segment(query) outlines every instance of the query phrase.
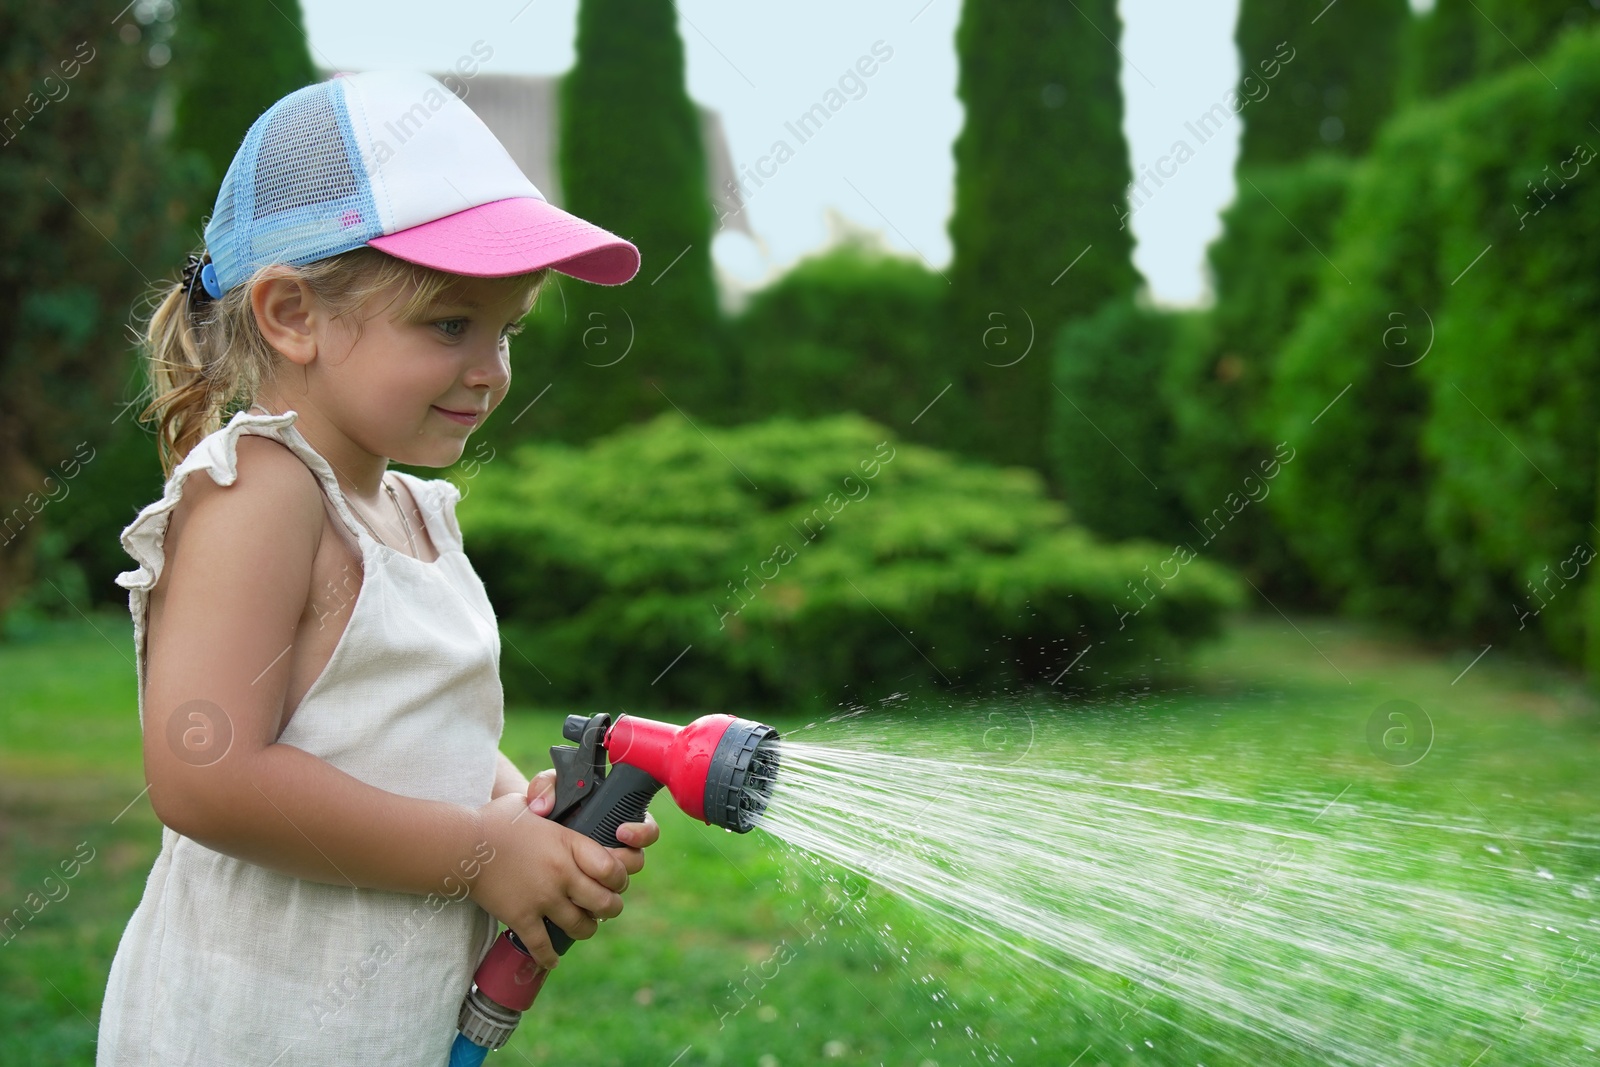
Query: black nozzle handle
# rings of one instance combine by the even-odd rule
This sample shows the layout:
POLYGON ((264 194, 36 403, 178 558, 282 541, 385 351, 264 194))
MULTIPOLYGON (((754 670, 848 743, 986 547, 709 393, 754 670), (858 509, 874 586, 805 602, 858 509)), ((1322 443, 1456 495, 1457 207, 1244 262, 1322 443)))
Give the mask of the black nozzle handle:
MULTIPOLYGON (((614 765, 595 790, 557 820, 561 824, 609 848, 625 847, 615 836, 617 830, 623 823, 642 822, 649 804, 663 784, 644 771, 627 764, 614 765)), ((573 943, 573 939, 546 918, 546 931, 556 952, 562 955, 573 943)))

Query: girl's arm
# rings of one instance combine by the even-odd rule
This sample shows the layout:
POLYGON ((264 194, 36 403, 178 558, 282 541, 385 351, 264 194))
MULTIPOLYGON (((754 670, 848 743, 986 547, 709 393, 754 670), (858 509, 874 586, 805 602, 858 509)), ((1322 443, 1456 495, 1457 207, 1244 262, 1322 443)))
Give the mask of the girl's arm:
POLYGON ((503 752, 499 752, 496 778, 492 791, 492 799, 508 793, 526 794, 530 781, 503 752))

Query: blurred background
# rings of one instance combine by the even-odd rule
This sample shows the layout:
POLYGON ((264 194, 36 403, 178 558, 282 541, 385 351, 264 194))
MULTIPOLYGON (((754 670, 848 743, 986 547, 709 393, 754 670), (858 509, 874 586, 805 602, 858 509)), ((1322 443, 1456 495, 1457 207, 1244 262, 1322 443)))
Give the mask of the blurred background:
MULTIPOLYGON (((616 290, 557 278, 513 341, 511 395, 444 476, 461 488, 460 523, 501 622, 508 750, 533 773, 568 710, 738 711, 796 728, 852 714, 896 715, 969 751, 994 742, 992 709, 1025 707, 1028 724, 1076 722, 1169 747, 1235 791, 1351 783, 1456 818, 1592 832, 1600 587, 1595 578, 1600 381, 1600 0, 1211 0, 1174 10, 1154 0, 925 0, 730 10, 699 0, 525 0, 467 5, 188 0, 28 5, 0 5, 0 750, 0 1061, 88 1063, 106 967, 160 839, 142 785, 120 532, 163 488, 133 333, 201 238, 222 175, 251 121, 285 92, 345 70, 428 69, 485 119, 548 199, 636 243, 642 272, 616 290), (100 850, 58 898, 43 881, 80 840, 100 850)), ((511 1059, 632 1063, 950 1062, 999 1053, 1017 1062, 1196 1062, 1167 1012, 1162 1048, 1124 1040, 1011 957, 984 962, 954 933, 878 937, 884 915, 913 931, 920 919, 887 899, 762 983, 762 1004, 725 1021, 731 977, 794 940, 805 892, 784 854, 755 855, 670 814, 657 880, 629 895, 637 935, 598 938, 540 1001, 550 1029, 525 1025, 511 1059), (562 1018, 613 1020, 604 1039, 561 1032, 562 1018)), ((1600 875, 1588 859, 1563 873, 1579 889, 1600 875)))

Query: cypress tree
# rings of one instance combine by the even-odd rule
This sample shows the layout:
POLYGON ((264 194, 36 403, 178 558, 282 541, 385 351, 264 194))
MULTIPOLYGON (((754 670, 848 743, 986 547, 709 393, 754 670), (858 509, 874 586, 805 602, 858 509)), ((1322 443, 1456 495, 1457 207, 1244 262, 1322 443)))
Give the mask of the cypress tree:
POLYGON ((1440 95, 1476 77, 1486 76, 1529 62, 1542 68, 1538 58, 1562 32, 1600 22, 1600 12, 1593 5, 1567 0, 1437 0, 1432 11, 1415 19, 1405 53, 1404 92, 1408 99, 1440 95))
POLYGON ((1374 133, 1392 108, 1403 34, 1410 17, 1406 0, 1343 0, 1331 6, 1320 0, 1286 3, 1282 0, 1242 0, 1236 36, 1241 56, 1241 95, 1248 95, 1247 78, 1260 76, 1260 62, 1272 57, 1280 44, 1286 42, 1295 56, 1272 81, 1270 95, 1246 110, 1238 166, 1241 173, 1256 165, 1292 162, 1323 148, 1354 156, 1364 153, 1374 133))
POLYGON ((1045 427, 1050 407, 1050 355, 1056 334, 1069 319, 1090 313, 1108 299, 1132 296, 1138 280, 1131 262, 1131 234, 1123 222, 1125 191, 1131 177, 1119 82, 1120 58, 1115 45, 1122 29, 1114 0, 1012 0, 1006 3, 966 3, 956 35, 959 69, 957 91, 967 118, 954 146, 957 173, 954 214, 948 226, 954 249, 948 338, 959 398, 938 415, 950 426, 950 443, 999 462, 1045 466, 1045 427))
POLYGON ((196 222, 209 214, 223 176, 250 125, 272 104, 290 92, 317 81, 298 0, 185 0, 185 41, 193 53, 176 105, 176 147, 196 150, 209 169, 209 194, 193 213, 196 222))
POLYGON ((684 54, 672 0, 584 0, 578 11, 575 66, 560 82, 558 164, 566 209, 635 243, 643 263, 634 281, 615 289, 557 276, 540 300, 543 326, 525 346, 544 369, 514 387, 507 404, 518 410, 549 384, 536 420, 521 430, 581 440, 678 405, 690 417, 720 420, 731 414, 735 371, 713 280, 710 245, 714 222, 699 115, 685 88, 684 54))
MULTIPOLYGON (((1223 234, 1206 253, 1216 300, 1205 331, 1196 331, 1169 367, 1166 392, 1174 413, 1186 501, 1196 515, 1210 515, 1245 479, 1272 464, 1281 443, 1264 411, 1281 347, 1329 266, 1324 257, 1345 199, 1352 157, 1364 152, 1393 104, 1396 61, 1409 16, 1405 0, 1342 0, 1334 6, 1243 0, 1236 33, 1241 63, 1238 112, 1242 130, 1235 202, 1223 214, 1223 234)), ((1314 583, 1266 508, 1245 508, 1217 539, 1214 552, 1240 565, 1270 595, 1303 604, 1315 603, 1314 583)))
POLYGON ((1439 95, 1471 79, 1476 72, 1478 35, 1478 26, 1482 19, 1469 0, 1436 0, 1433 10, 1412 19, 1406 36, 1400 90, 1401 97, 1408 101, 1439 95))
MULTIPOLYGON (((1478 76, 1494 74, 1531 62, 1544 69, 1544 77, 1552 76, 1540 59, 1567 30, 1600 24, 1600 11, 1591 4, 1565 0, 1482 0, 1477 4, 1482 16, 1475 23, 1477 43, 1473 73, 1478 76)), ((1460 0, 1438 0, 1448 5, 1460 0)))

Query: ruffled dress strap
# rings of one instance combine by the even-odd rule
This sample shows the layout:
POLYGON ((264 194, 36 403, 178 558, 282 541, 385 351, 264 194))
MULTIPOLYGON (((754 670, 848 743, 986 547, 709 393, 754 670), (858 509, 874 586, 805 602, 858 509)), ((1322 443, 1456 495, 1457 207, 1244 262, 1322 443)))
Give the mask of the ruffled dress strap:
POLYGON ((178 503, 188 476, 202 469, 219 485, 230 486, 237 480, 237 441, 242 432, 271 437, 293 450, 318 478, 336 516, 359 542, 369 536, 347 505, 331 467, 293 427, 299 413, 291 410, 273 416, 240 411, 223 427, 198 442, 172 472, 165 483, 162 497, 144 508, 119 536, 124 549, 141 566, 117 575, 117 584, 132 591, 148 591, 157 585, 165 563, 164 542, 171 513, 178 503))
POLYGON ((463 551, 463 538, 455 513, 456 505, 461 498, 460 489, 447 479, 423 479, 403 471, 393 470, 388 474, 399 480, 410 492, 421 514, 429 536, 440 555, 463 551))

